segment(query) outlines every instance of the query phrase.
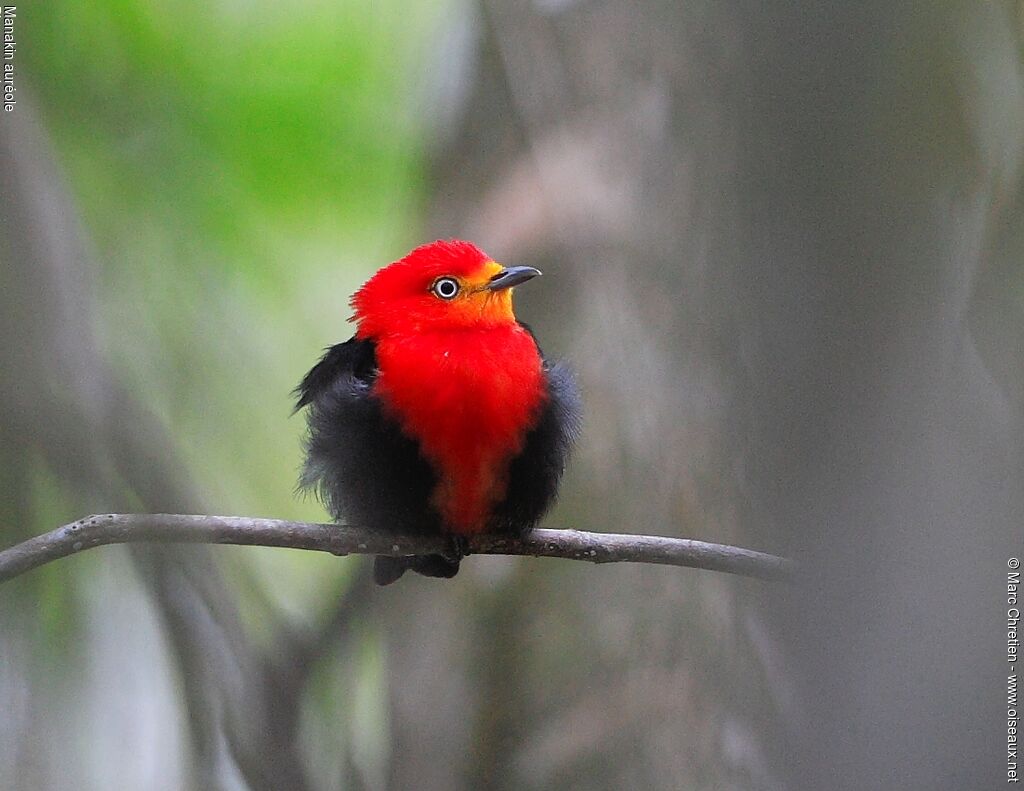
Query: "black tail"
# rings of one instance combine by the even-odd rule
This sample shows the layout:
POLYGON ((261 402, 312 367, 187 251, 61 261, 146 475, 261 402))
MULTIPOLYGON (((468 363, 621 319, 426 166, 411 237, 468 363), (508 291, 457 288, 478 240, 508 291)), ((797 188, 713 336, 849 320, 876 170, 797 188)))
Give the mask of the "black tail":
POLYGON ((383 586, 391 584, 401 578, 405 571, 410 569, 424 576, 439 578, 452 578, 459 572, 460 560, 445 557, 441 555, 418 555, 416 556, 376 556, 374 566, 374 579, 377 584, 383 586))

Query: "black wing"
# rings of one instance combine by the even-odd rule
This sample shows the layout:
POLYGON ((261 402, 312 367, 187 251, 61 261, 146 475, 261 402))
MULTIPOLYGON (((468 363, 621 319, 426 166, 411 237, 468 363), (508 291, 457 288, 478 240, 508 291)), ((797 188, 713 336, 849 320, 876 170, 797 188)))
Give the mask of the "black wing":
MULTIPOLYGON (((544 365, 547 399, 536 424, 527 435, 522 452, 511 462, 506 498, 497 508, 495 529, 516 531, 532 528, 554 503, 567 458, 580 432, 582 409, 581 397, 571 368, 562 362, 552 363, 545 360, 544 365)), ((520 323, 535 338, 527 325, 520 323)))
POLYGON ((322 358, 306 375, 292 394, 298 399, 295 408, 296 412, 313 402, 320 395, 326 391, 341 377, 352 377, 369 385, 376 376, 376 361, 374 345, 371 341, 354 338, 328 348, 322 358))
POLYGON ((371 341, 354 338, 330 348, 316 366, 306 375, 296 391, 298 409, 308 406, 308 434, 305 445, 306 461, 300 481, 300 487, 315 490, 335 519, 379 530, 419 532, 439 531, 438 518, 429 501, 437 479, 429 465, 420 455, 417 443, 404 435, 396 422, 386 415, 371 388, 377 372, 375 344, 371 341))

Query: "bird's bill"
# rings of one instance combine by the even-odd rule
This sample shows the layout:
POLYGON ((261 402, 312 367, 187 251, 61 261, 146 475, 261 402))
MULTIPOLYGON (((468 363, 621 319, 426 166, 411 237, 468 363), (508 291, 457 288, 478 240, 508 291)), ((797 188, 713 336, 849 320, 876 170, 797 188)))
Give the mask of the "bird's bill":
POLYGON ((485 290, 492 291, 501 291, 518 285, 526 281, 542 274, 538 269, 527 266, 504 267, 493 276, 490 279, 484 287, 485 290))

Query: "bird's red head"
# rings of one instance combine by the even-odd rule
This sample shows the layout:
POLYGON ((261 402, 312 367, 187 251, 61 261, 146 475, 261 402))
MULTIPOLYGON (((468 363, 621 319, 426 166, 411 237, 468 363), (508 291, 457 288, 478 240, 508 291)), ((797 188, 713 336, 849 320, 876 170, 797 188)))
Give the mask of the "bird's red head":
POLYGON ((439 240, 415 249, 403 258, 379 270, 352 298, 358 337, 379 339, 401 335, 487 326, 513 325, 512 287, 541 273, 529 267, 505 267, 495 262, 473 244, 458 240, 443 241, 439 240))

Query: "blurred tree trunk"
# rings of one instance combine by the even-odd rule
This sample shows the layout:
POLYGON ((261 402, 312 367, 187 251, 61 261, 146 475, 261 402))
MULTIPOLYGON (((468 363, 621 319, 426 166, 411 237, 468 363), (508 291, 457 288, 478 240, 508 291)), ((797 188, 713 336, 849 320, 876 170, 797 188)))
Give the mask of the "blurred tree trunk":
POLYGON ((748 110, 754 136, 744 170, 758 174, 745 196, 748 264, 739 268, 737 303, 746 313, 739 326, 750 347, 739 426, 749 440, 747 521, 771 524, 812 574, 810 589, 780 592, 773 597, 803 711, 790 773, 799 788, 983 788, 1005 775, 995 738, 1005 686, 1001 620, 1007 558, 1022 551, 1024 430, 1021 396, 1022 269, 1020 168, 1024 154, 1024 101, 1019 6, 1012 3, 899 4, 869 3, 826 8, 808 4, 749 20, 750 30, 772 30, 753 63, 754 91, 748 110))
MULTIPOLYGON (((454 787, 466 773, 495 787, 659 788, 790 785, 801 788, 980 787, 994 757, 979 740, 999 694, 999 586, 1021 516, 1021 213, 1022 97, 1019 17, 1013 3, 761 7, 748 4, 486 2, 451 28, 445 62, 459 64, 436 114, 455 119, 441 130, 429 236, 468 235, 501 261, 538 265, 547 276, 518 295, 518 306, 550 351, 570 358, 580 373, 587 404, 586 434, 553 525, 685 534, 790 552, 812 570, 811 587, 783 591, 706 575, 647 569, 574 569, 535 564, 478 576, 487 607, 468 654, 453 650, 445 662, 480 685, 479 695, 452 702, 450 684, 425 692, 404 669, 431 661, 431 641, 393 632, 395 728, 456 745, 448 775, 422 787, 454 787), (413 720, 399 702, 411 693, 427 698, 413 720), (422 720, 435 705, 445 716, 422 720)), ((395 778, 416 776, 438 753, 405 748, 395 753, 395 778)), ((416 611, 434 613, 459 606, 452 589, 423 585, 416 611)))
MULTIPOLYGON (((535 328, 548 354, 568 357, 579 373, 586 400, 585 437, 567 479, 560 508, 547 523, 589 529, 664 533, 770 546, 767 533, 741 533, 726 408, 735 397, 729 378, 739 354, 726 323, 733 296, 718 268, 738 263, 740 90, 746 76, 741 20, 721 4, 529 3, 486 2, 452 30, 443 58, 462 63, 467 82, 450 85, 459 106, 436 151, 436 184, 426 236, 467 236, 501 261, 539 266, 545 278, 517 292, 517 312, 535 328)), ((767 784, 773 773, 764 743, 778 728, 755 645, 758 617, 750 605, 764 587, 711 574, 674 573, 652 568, 575 568, 540 562, 481 563, 465 564, 477 587, 458 600, 452 589, 423 584, 416 609, 436 613, 456 607, 474 630, 467 654, 454 653, 452 670, 472 679, 472 694, 458 699, 458 715, 407 721, 403 699, 428 694, 399 668, 429 665, 428 644, 400 630, 393 631, 393 709, 400 732, 447 732, 454 773, 424 788, 669 788, 767 784)), ((437 758, 437 751, 406 749, 396 751, 393 788, 437 758)), ((436 696, 438 709, 453 710, 447 687, 436 696)))

